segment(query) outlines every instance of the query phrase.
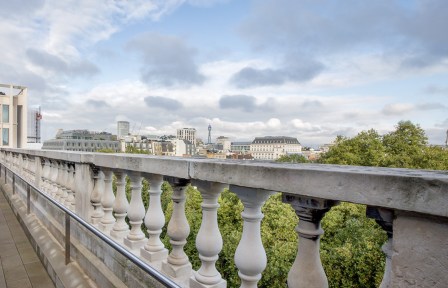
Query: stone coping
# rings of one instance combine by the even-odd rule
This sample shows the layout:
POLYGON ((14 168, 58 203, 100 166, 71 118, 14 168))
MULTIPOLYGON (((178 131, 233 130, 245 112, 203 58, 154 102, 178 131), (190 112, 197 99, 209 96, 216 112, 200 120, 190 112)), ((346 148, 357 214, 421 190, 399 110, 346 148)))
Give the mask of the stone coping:
POLYGON ((310 197, 343 201, 440 216, 448 218, 448 171, 440 171, 390 168, 314 164, 295 164, 242 160, 225 160, 186 158, 135 154, 116 154, 20 149, 12 149, 2 148, 0 151, 5 151, 78 163, 91 164, 105 168, 159 174, 180 178, 204 180, 239 186, 264 189, 273 191, 310 197))

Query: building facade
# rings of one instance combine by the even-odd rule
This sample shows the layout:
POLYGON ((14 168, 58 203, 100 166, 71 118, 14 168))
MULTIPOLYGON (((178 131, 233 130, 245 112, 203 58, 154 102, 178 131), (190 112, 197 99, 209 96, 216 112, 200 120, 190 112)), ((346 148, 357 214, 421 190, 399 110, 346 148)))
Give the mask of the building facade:
POLYGON ((196 129, 194 128, 184 128, 180 129, 177 129, 177 139, 182 139, 186 140, 190 142, 194 145, 196 145, 196 129))
POLYGON ((124 137, 129 135, 130 131, 130 123, 127 121, 118 121, 117 124, 117 138, 120 139, 124 138, 124 137))
POLYGON ((264 137, 256 137, 253 141, 250 146, 250 150, 252 155, 254 159, 261 160, 276 160, 284 155, 293 154, 301 154, 302 147, 300 143, 296 138, 292 137, 280 136, 266 136, 264 137))
POLYGON ((250 147, 252 142, 231 142, 231 152, 237 154, 250 154, 250 147))
POLYGON ((0 84, 0 131, 1 129, 0 138, 0 147, 21 148, 25 148, 27 141, 27 87, 8 84, 0 84))
POLYGON ((59 130, 56 136, 56 139, 48 140, 43 143, 42 149, 47 150, 59 150, 74 151, 91 152, 95 152, 99 150, 106 149, 116 152, 120 152, 120 143, 116 140, 116 136, 106 132, 93 132, 86 130, 66 130, 68 131, 59 130))

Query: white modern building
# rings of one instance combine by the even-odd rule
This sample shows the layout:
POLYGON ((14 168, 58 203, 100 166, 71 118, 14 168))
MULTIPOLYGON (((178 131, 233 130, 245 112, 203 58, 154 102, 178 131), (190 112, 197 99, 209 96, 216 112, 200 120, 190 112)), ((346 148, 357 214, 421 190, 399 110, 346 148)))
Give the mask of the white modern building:
POLYGON ((173 145, 174 155, 172 156, 178 156, 182 157, 189 156, 193 155, 195 151, 194 146, 190 141, 183 139, 171 139, 173 140, 169 140, 173 145))
POLYGON ((177 129, 177 139, 182 139, 186 140, 190 142, 194 145, 196 145, 196 129, 194 128, 184 128, 180 129, 177 129))
POLYGON ((222 145, 222 150, 227 152, 231 150, 231 142, 229 138, 224 136, 219 136, 216 140, 216 144, 222 145))
POLYGON ((119 139, 123 139, 124 137, 129 135, 130 131, 130 123, 127 121, 118 121, 117 124, 117 138, 119 139))
POLYGON ((9 84, 0 84, 0 131, 1 129, 0 138, 0 147, 21 148, 25 148, 27 141, 27 89, 26 87, 9 84))
POLYGON ((302 147, 300 143, 297 139, 293 137, 279 136, 267 136, 263 137, 256 137, 250 146, 250 150, 252 155, 254 159, 263 160, 276 160, 284 155, 293 154, 301 154, 302 147))

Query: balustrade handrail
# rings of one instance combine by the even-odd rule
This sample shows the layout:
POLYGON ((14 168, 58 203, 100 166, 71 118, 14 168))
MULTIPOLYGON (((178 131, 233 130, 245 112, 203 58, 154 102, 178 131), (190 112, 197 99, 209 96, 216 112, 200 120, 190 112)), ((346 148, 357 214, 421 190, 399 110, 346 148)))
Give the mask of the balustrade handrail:
POLYGON ((32 156, 78 163, 83 163, 114 170, 135 171, 143 173, 165 175, 179 178, 211 181, 240 186, 324 199, 328 199, 386 208, 420 213, 437 216, 448 217, 448 171, 423 170, 396 168, 370 167, 318 164, 295 164, 240 160, 226 160, 187 158, 134 154, 119 154, 61 151, 0 148, 4 151, 25 154, 32 156))
POLYGON ((149 274, 166 287, 180 288, 180 286, 170 279, 152 267, 147 264, 136 256, 127 250, 122 246, 107 236, 95 227, 84 220, 75 213, 59 203, 54 199, 42 191, 37 187, 7 167, 2 163, 0 163, 0 167, 2 166, 11 173, 12 173, 14 177, 18 178, 26 183, 27 183, 28 187, 32 189, 54 205, 63 211, 73 219, 83 226, 110 246, 118 252, 124 256, 144 271, 149 274))

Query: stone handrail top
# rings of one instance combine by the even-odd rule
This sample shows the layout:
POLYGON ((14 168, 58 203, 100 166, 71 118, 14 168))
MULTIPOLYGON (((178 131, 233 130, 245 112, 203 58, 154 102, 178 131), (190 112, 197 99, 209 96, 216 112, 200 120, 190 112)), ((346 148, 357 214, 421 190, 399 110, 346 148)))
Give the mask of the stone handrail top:
POLYGON ((295 164, 240 160, 228 160, 185 158, 136 154, 118 154, 39 150, 2 148, 3 151, 28 154, 28 155, 79 163, 88 163, 105 168, 152 173, 181 178, 211 181, 246 187, 256 188, 318 198, 336 200, 427 214, 444 217, 448 217, 448 171, 441 171, 389 168, 315 164, 295 164))

